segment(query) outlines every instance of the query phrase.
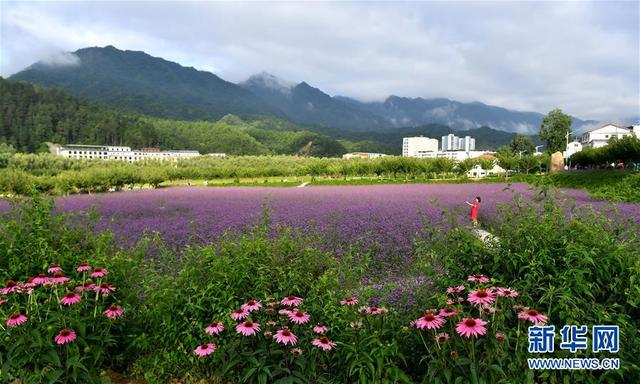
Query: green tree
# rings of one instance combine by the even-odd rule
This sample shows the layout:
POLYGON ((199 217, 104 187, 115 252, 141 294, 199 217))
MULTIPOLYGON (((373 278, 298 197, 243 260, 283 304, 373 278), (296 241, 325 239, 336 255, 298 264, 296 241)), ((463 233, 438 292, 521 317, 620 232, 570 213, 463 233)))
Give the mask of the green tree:
POLYGON ((539 137, 547 142, 547 148, 550 153, 553 153, 557 151, 563 151, 566 147, 567 136, 571 131, 572 118, 568 115, 564 114, 561 109, 556 108, 549 112, 543 119, 539 133, 539 137))
POLYGON ((510 148, 512 153, 517 154, 521 152, 523 153, 530 154, 534 152, 534 144, 531 138, 521 134, 517 134, 513 139, 510 144, 510 148))

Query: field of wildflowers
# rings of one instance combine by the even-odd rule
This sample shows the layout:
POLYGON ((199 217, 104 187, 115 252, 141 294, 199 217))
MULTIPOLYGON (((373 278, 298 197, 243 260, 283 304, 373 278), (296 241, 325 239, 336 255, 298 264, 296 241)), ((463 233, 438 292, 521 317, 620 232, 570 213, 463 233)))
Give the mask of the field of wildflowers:
MULTIPOLYGON (((156 384, 176 379, 186 383, 204 380, 223 383, 407 383, 635 382, 639 380, 640 276, 639 206, 630 204, 609 205, 576 191, 534 190, 521 183, 520 184, 406 185, 363 187, 322 187, 291 189, 255 188, 181 188, 99 195, 78 195, 53 201, 37 196, 3 208, 0 236, 0 317, 0 381, 101 383, 109 369, 156 384), (621 369, 610 371, 543 371, 527 369, 527 326, 541 323, 557 325, 610 324, 620 325, 620 349, 621 369), (462 203, 478 195, 484 197, 479 221, 501 240, 489 248, 477 239, 467 224, 467 209, 462 203)), ((552 357, 595 357, 589 349, 572 354, 558 350, 552 357)))

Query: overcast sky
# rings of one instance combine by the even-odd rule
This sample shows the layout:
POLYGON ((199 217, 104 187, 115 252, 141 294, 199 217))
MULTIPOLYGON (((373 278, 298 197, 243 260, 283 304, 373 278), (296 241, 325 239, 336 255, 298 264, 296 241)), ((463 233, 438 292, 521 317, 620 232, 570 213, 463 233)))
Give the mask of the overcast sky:
POLYGON ((293 82, 305 81, 333 95, 344 95, 367 101, 383 99, 391 94, 412 97, 445 97, 461 101, 479 101, 512 109, 547 112, 556 106, 579 118, 612 121, 617 119, 640 116, 640 1, 576 2, 499 2, 327 3, 263 3, 164 2, 14 2, 1 0, 0 75, 6 77, 39 60, 63 51, 73 51, 82 47, 113 45, 121 49, 139 50, 188 66, 213 72, 229 81, 238 82, 255 73, 265 71, 293 82))

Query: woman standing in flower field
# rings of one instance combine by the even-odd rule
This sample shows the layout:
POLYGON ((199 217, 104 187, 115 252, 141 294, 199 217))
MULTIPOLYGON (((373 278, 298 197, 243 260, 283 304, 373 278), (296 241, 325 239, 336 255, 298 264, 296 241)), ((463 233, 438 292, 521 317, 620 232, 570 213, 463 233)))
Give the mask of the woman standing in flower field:
POLYGON ((478 210, 479 210, 481 200, 480 196, 476 196, 475 200, 471 203, 467 201, 464 202, 471 207, 470 216, 471 221, 473 226, 476 227, 477 225, 478 210))

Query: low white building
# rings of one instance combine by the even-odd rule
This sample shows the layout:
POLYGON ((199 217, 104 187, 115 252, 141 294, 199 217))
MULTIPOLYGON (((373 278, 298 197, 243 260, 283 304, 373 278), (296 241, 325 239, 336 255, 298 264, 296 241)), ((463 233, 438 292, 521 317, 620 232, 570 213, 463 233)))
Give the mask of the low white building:
POLYGON ((403 138, 402 157, 428 157, 424 155, 429 152, 433 152, 434 153, 438 152, 438 140, 426 137, 409 137, 403 138))
POLYGON ((478 178, 503 174, 507 171, 496 163, 494 163, 492 168, 487 170, 483 169, 478 163, 472 169, 467 172, 467 177, 472 178, 478 178))
POLYGON ((174 160, 199 156, 199 152, 188 150, 172 150, 162 151, 158 148, 144 148, 136 150, 126 146, 88 145, 69 144, 55 147, 55 154, 68 158, 87 159, 118 160, 132 162, 148 159, 163 160, 174 160))
POLYGON ((358 152, 351 152, 353 153, 348 153, 343 155, 342 158, 345 159, 361 158, 366 159, 370 159, 383 157, 387 156, 386 154, 378 153, 358 152))
POLYGON ((613 124, 607 124, 586 132, 581 135, 580 141, 583 147, 599 148, 607 145, 610 139, 614 137, 619 139, 633 134, 633 129, 613 124))
POLYGON ((576 141, 571 141, 573 142, 568 143, 564 152, 563 153, 563 158, 567 159, 568 158, 575 153, 582 151, 583 147, 583 146, 580 142, 576 141))

